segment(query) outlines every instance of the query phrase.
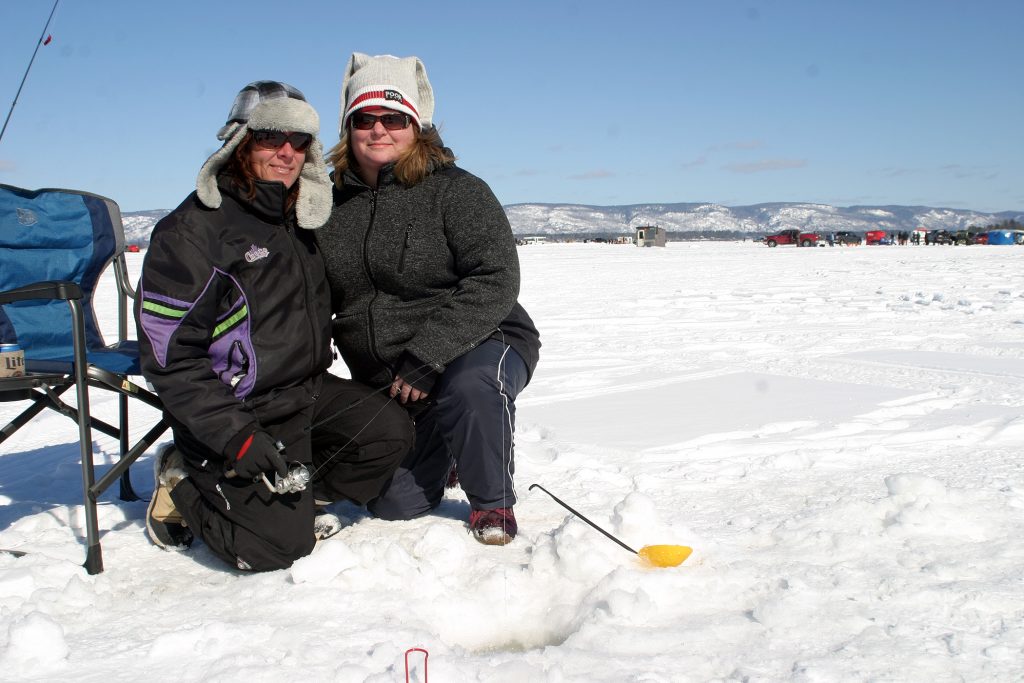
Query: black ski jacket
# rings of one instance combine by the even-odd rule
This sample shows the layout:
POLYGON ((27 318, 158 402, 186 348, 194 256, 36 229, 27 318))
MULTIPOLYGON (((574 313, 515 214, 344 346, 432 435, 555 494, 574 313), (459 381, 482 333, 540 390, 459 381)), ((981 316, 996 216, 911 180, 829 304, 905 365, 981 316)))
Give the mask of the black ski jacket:
POLYGON ((335 315, 331 333, 353 377, 375 388, 389 383, 396 373, 421 390, 429 392, 447 364, 492 336, 510 344, 524 359, 531 375, 538 361, 540 340, 533 322, 518 301, 520 274, 516 245, 505 212, 485 182, 454 165, 438 169, 414 186, 404 186, 394 178, 392 164, 380 170, 377 191, 370 188, 351 170, 345 173, 343 187, 334 189, 334 206, 329 221, 315 233, 325 260, 335 315))
POLYGON ((311 231, 296 227, 294 212, 285 212, 286 190, 282 183, 256 181, 257 197, 250 203, 228 179, 218 179, 224 202, 218 210, 207 209, 192 195, 157 224, 152 235, 139 284, 136 311, 144 376, 152 383, 165 405, 165 413, 175 430, 184 428, 213 451, 232 457, 249 434, 266 424, 276 423, 313 404, 324 373, 331 363, 329 293, 322 260, 311 231))

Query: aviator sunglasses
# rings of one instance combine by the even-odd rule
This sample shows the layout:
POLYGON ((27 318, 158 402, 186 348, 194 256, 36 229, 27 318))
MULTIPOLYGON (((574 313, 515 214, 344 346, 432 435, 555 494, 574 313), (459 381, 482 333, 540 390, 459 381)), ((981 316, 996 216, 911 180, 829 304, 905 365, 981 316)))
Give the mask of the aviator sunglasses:
POLYGON ((387 113, 379 116, 363 112, 356 112, 351 115, 350 121, 353 128, 361 130, 371 130, 379 120, 385 129, 390 131, 401 130, 407 128, 411 122, 411 118, 408 114, 400 113, 387 113))
POLYGON ((270 149, 278 149, 288 142, 296 152, 302 152, 311 144, 313 137, 310 133, 294 132, 288 133, 272 130, 257 130, 253 132, 253 138, 256 144, 263 148, 270 149))

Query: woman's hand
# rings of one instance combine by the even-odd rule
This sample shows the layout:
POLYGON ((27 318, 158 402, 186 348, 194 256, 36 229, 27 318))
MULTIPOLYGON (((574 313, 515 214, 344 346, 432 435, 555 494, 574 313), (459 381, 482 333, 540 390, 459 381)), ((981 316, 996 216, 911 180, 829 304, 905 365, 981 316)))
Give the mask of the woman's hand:
POLYGON ((396 375, 390 387, 389 395, 393 398, 397 399, 401 404, 405 404, 409 402, 415 402, 427 397, 428 393, 415 388, 413 385, 406 382, 400 376, 396 375))

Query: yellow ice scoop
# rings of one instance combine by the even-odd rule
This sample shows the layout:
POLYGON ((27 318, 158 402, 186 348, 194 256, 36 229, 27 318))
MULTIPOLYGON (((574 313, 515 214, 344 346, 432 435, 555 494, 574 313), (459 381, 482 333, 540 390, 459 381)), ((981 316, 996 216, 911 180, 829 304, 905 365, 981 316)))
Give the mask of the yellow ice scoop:
POLYGON ((661 544, 659 545, 650 545, 642 547, 637 554, 653 566, 662 567, 670 567, 677 566, 686 560, 692 552, 692 548, 681 545, 669 545, 661 544))
POLYGON ((643 546, 638 552, 584 516, 539 484, 532 484, 529 489, 539 488, 552 498, 556 502, 577 517, 622 547, 645 560, 649 564, 656 567, 671 567, 678 566, 686 560, 692 552, 692 548, 680 545, 653 545, 643 546))

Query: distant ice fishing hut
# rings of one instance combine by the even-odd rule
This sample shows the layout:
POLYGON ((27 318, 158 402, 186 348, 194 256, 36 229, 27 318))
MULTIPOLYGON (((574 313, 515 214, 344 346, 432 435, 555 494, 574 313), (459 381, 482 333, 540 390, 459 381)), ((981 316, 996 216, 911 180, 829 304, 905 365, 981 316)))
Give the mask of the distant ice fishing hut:
POLYGON ((641 226, 636 228, 636 243, 638 247, 665 247, 667 239, 665 230, 656 226, 641 226))
POLYGON ((1018 230, 1012 230, 1002 229, 1000 230, 992 230, 988 232, 988 237, 987 244, 994 245, 1005 245, 1024 244, 1024 231, 1018 230))

